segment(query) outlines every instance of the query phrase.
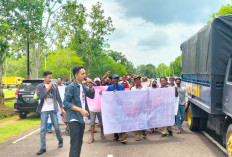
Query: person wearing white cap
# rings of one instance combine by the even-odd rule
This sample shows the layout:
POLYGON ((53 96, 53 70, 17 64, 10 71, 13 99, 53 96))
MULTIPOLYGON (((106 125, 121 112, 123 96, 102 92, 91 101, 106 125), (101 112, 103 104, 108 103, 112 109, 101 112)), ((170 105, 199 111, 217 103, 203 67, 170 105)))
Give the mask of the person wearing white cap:
POLYGON ((98 86, 102 85, 101 84, 101 79, 98 77, 97 76, 94 80, 94 81, 97 85, 98 86))

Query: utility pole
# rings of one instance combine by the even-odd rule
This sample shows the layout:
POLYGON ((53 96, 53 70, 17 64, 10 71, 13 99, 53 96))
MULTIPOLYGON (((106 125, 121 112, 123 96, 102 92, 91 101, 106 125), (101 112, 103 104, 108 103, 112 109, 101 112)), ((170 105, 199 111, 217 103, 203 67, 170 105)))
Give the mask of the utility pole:
POLYGON ((30 66, 29 61, 30 63, 29 56, 29 34, 27 31, 27 79, 30 79, 30 66))
MULTIPOLYGON (((7 57, 6 60, 6 65, 4 71, 5 69, 4 77, 5 85, 7 88, 7 81, 6 77, 7 67, 7 57)), ((4 82, 1 83, 4 84, 4 82)))
POLYGON ((29 20, 27 15, 28 28, 27 26, 27 79, 30 79, 30 63, 29 56, 30 58, 29 53, 29 20))
POLYGON ((45 72, 46 70, 46 55, 45 57, 45 72))

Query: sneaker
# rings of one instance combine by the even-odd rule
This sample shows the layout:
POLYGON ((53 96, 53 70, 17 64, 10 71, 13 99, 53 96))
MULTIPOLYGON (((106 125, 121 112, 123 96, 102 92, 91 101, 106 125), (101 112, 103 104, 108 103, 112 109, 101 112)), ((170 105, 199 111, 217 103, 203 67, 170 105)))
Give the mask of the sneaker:
POLYGON ((59 142, 58 147, 61 148, 63 147, 63 140, 62 138, 59 142))
POLYGON ((127 142, 127 140, 126 139, 122 139, 119 141, 123 144, 126 144, 127 142))
POLYGON ((38 155, 40 155, 46 152, 46 149, 40 149, 39 153, 38 151, 37 154, 38 155))
POLYGON ((172 136, 173 136, 173 132, 172 131, 168 131, 169 135, 172 136))
POLYGON ((181 130, 178 130, 177 133, 180 134, 181 132, 181 130))
POLYGON ((144 137, 148 136, 146 135, 146 131, 144 131, 142 132, 144 137))

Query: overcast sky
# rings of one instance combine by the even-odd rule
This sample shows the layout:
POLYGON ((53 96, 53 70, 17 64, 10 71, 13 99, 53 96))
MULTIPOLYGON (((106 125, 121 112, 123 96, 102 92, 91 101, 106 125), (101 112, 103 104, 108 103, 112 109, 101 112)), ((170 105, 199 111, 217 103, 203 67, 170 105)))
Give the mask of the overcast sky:
MULTIPOLYGON (((186 40, 194 34, 206 24, 211 14, 218 11, 223 4, 229 4, 231 0, 99 0, 102 4, 106 16, 111 16, 114 25, 116 29, 114 33, 108 37, 110 46, 111 44, 111 49, 121 52, 136 66, 143 64, 152 64, 157 65, 161 63, 168 64, 181 54, 180 48, 180 44, 186 40)), ((96 3, 96 0, 80 0, 87 8, 90 12, 91 5, 96 3)))

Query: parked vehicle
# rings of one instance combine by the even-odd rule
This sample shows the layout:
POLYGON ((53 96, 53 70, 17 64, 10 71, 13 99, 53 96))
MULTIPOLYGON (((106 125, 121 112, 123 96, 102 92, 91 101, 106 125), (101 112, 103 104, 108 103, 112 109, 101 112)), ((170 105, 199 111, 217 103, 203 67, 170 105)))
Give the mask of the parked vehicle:
POLYGON ((16 86, 17 87, 21 84, 24 79, 25 81, 25 78, 19 77, 2 77, 2 81, 3 85, 6 85, 8 89, 10 86, 16 86))
POLYGON ((202 29, 188 40, 181 45, 182 55, 182 81, 188 91, 189 100, 188 117, 188 122, 190 130, 195 131, 199 131, 208 129, 212 130, 222 138, 223 145, 227 148, 228 156, 232 156, 232 15, 225 16, 221 16, 216 18, 209 24, 202 29))
POLYGON ((16 94, 15 92, 16 99, 14 105, 14 111, 18 113, 19 113, 19 117, 22 119, 26 118, 29 113, 32 112, 36 112, 36 109, 38 105, 38 100, 37 100, 33 98, 36 90, 36 86, 41 83, 43 83, 43 81, 42 79, 39 79, 35 80, 23 80, 21 85, 16 89, 16 94))

